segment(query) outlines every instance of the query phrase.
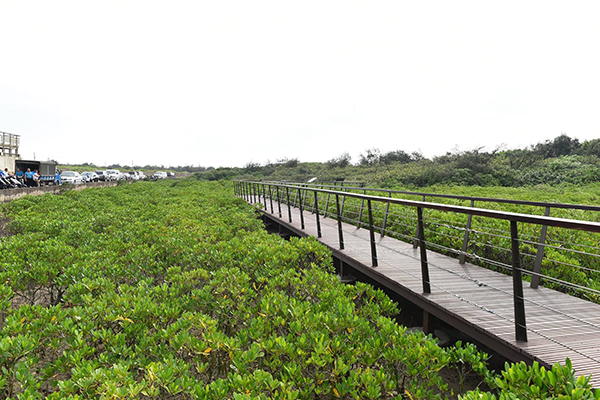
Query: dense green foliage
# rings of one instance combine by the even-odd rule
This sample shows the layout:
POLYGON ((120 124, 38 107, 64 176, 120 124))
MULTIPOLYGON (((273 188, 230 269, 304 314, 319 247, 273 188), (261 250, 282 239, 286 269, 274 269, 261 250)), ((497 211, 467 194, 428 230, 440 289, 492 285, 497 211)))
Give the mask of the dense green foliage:
MULTIPOLYGON (((0 390, 2 398, 241 398, 391 398, 409 393, 416 398, 439 398, 450 394, 438 371, 467 361, 463 349, 443 350, 423 334, 408 334, 390 318, 398 312, 395 305, 381 292, 363 284, 343 286, 332 276, 330 254, 314 240, 283 240, 265 233, 251 208, 231 196, 227 187, 186 182, 137 183, 101 190, 68 191, 59 196, 28 197, 2 206, 8 235, 0 243, 1 318, 0 323, 0 390)), ((472 368, 484 373, 485 359, 471 351, 472 368)))
MULTIPOLYGON (((365 284, 341 285, 331 273, 331 257, 327 250, 313 239, 285 241, 264 231, 252 208, 232 196, 230 184, 167 181, 134 183, 117 187, 24 198, 2 206, 5 236, 0 242, 0 398, 96 399, 140 398, 145 399, 330 399, 451 398, 452 393, 440 372, 453 369, 462 377, 475 371, 491 385, 507 391, 516 378, 498 376, 486 370, 486 356, 470 345, 443 349, 421 333, 409 333, 391 318, 399 311, 386 295, 365 284)), ((568 378, 589 396, 589 384, 568 378)))
POLYGON ((243 168, 219 168, 197 172, 196 176, 201 180, 237 179, 251 179, 305 181, 313 177, 318 177, 321 182, 343 179, 354 181, 364 181, 369 187, 420 187, 440 185, 493 186, 515 187, 539 185, 584 184, 600 182, 600 139, 590 140, 582 143, 563 134, 554 139, 533 145, 526 149, 484 151, 480 149, 450 151, 443 155, 429 159, 418 153, 409 154, 401 150, 384 153, 377 149, 367 149, 356 164, 352 164, 350 155, 344 153, 323 163, 313 162, 300 162, 296 159, 264 164, 249 163, 243 168))
POLYGON ((569 359, 563 366, 555 365, 551 370, 547 370, 535 362, 531 367, 521 363, 506 366, 500 377, 496 377, 495 381, 499 394, 486 393, 477 390, 460 397, 463 400, 516 400, 520 399, 541 400, 551 399, 576 400, 594 400, 600 398, 600 391, 591 391, 587 390, 589 378, 583 377, 576 378, 573 373, 569 359))

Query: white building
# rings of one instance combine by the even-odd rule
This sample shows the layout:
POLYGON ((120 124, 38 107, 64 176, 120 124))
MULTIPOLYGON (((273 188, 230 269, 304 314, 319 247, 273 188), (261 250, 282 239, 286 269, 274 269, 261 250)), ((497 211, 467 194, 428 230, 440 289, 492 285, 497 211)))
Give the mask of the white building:
POLYGON ((0 168, 3 170, 7 168, 10 172, 14 172, 15 165, 15 161, 20 158, 19 152, 20 136, 18 135, 0 131, 0 168))

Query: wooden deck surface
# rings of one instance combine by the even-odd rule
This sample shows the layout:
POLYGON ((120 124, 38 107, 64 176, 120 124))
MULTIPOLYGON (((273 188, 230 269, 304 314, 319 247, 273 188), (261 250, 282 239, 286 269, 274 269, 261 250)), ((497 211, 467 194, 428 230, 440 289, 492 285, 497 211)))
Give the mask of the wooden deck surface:
MULTIPOLYGON (((337 220, 320 216, 322 236, 319 240, 337 253, 362 265, 371 275, 376 274, 428 302, 434 303, 436 307, 470 325, 476 330, 494 338, 513 353, 517 352, 524 355, 524 359, 538 360, 543 365, 564 364, 567 357, 571 360, 577 375, 591 375, 593 387, 600 388, 600 306, 544 287, 531 289, 528 282, 523 282, 528 342, 515 340, 515 329, 512 290, 513 286, 512 277, 467 263, 460 265, 457 259, 438 254, 432 251, 427 251, 431 286, 431 294, 424 294, 422 289, 420 251, 410 244, 388 237, 381 238, 376 232, 378 267, 372 267, 369 230, 343 223, 345 250, 339 249, 337 220)), ((277 208, 272 215, 268 209, 265 213, 272 218, 276 218, 284 225, 307 236, 317 236, 316 215, 304 211, 305 229, 301 230, 299 209, 292 208, 292 223, 288 219, 287 205, 282 205, 282 218, 278 218, 277 208)))

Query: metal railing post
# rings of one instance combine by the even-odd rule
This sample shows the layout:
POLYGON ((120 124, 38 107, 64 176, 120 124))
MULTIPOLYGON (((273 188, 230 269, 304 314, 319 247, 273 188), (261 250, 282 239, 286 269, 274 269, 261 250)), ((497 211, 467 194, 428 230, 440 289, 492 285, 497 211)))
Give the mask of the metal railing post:
MULTIPOLYGON (((422 225, 422 222, 421 224, 417 223, 416 232, 416 237, 414 241, 413 242, 413 248, 415 249, 419 246, 420 228, 421 230, 420 225, 422 225)), ((425 195, 422 196, 422 201, 425 202, 425 195)))
POLYGON ((301 229, 305 229, 305 226, 303 212, 303 203, 301 190, 302 189, 298 188, 299 201, 299 205, 301 224, 301 229))
MULTIPOLYGON (((461 251, 459 262, 459 264, 464 265, 464 264, 466 260, 466 256, 468 245, 469 239, 472 220, 472 214, 469 214, 468 217, 461 251)), ((471 205, 469 206, 474 207, 475 200, 471 200, 471 205)))
POLYGON ((418 238, 420 250, 421 267, 422 273, 423 293, 431 293, 431 289, 429 273, 428 266, 426 246, 424 232, 423 215, 423 211, 421 207, 417 207, 418 229, 418 238))
POLYGON ((280 193, 279 186, 276 186, 276 191, 278 207, 278 214, 279 218, 282 218, 281 203, 280 197, 280 193))
POLYGON ((338 232, 340 249, 344 249, 343 231, 342 228, 341 212, 340 207, 339 196, 340 195, 336 194, 336 208, 337 214, 338 232))
MULTIPOLYGON (((547 233, 547 225, 543 225, 541 231, 538 247, 533 269, 534 274, 531 275, 531 282, 530 287, 536 289, 538 288, 539 284, 542 265, 542 261, 544 256, 545 245, 547 233)), ((548 205, 545 209, 545 213, 544 216, 547 217, 550 215, 550 208, 548 205)))
MULTIPOLYGON (((344 195, 342 199, 341 210, 341 214, 343 219, 343 215, 344 209, 346 196, 344 195)), ((344 192, 347 192, 346 188, 342 188, 343 193, 344 192)), ((343 183, 342 184, 343 186, 343 183)))
POLYGON ((328 193, 327 196, 325 207, 324 214, 324 218, 327 218, 328 208, 330 199, 330 195, 332 194, 328 193))
MULTIPOLYGON (((361 205, 359 211, 358 219, 357 228, 360 228, 361 224, 363 210, 364 204, 364 199, 365 198, 361 199, 361 205)), ((363 190, 363 195, 367 194, 366 193, 366 190, 363 190)))
POLYGON ((269 198, 271 213, 272 215, 274 212, 273 204, 272 193, 272 187, 269 183, 269 198))
POLYGON ((292 217, 290 201, 289 189, 290 188, 286 186, 286 194, 288 210, 288 215, 289 221, 291 224, 292 220, 292 217))
POLYGON ((294 197, 293 201, 294 207, 297 207, 298 206, 297 197, 297 193, 298 192, 294 191, 294 197))
POLYGON ((518 237, 517 222, 511 220, 510 224, 511 230, 512 267, 513 285, 514 308, 515 328, 516 341, 527 341, 527 333, 522 279, 520 267, 519 238, 518 237))
MULTIPOLYGON (((387 202, 384 217, 383 224, 382 226, 380 235, 382 239, 385 235, 385 233, 387 226, 387 220, 390 206, 390 202, 387 202)), ((391 199, 392 195, 392 193, 390 190, 389 192, 389 196, 391 199)))
POLYGON ((317 190, 314 190, 314 209, 316 218, 317 230, 317 237, 320 238, 322 237, 321 230, 320 220, 318 208, 318 197, 317 190))
POLYGON ((265 184, 262 184, 263 200, 264 205, 265 209, 266 212, 267 210, 267 202, 265 184))
POLYGON ((370 237, 372 264, 373 267, 377 267, 378 265, 377 251, 376 246, 373 221, 372 208, 371 200, 369 198, 367 201, 368 213, 369 223, 370 237))

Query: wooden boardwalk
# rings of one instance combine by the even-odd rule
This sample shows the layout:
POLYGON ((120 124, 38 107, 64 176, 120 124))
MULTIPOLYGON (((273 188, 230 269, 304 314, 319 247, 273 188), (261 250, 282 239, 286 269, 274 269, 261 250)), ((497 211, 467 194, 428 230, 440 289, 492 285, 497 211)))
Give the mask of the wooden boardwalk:
MULTIPOLYGON (((523 282, 528 342, 516 341, 515 336, 512 277, 467 263, 460 265, 458 260, 432 251, 427 252, 432 293, 424 295, 421 276, 420 250, 407 243, 392 238, 376 236, 378 267, 372 267, 369 230, 344 223, 343 230, 345 249, 339 250, 339 244, 337 220, 320 216, 322 236, 318 240, 329 247, 339 259, 414 303, 425 310, 514 361, 538 361, 541 365, 550 366, 558 362, 564 364, 566 357, 571 360, 577 375, 592 376, 593 387, 600 388, 600 306, 547 288, 531 289, 528 282, 523 282)), ((278 218, 277 209, 274 214, 264 210, 265 215, 291 231, 303 236, 317 236, 316 215, 304 211, 305 229, 301 229, 299 209, 291 207, 293 222, 289 223, 287 205, 282 205, 282 218, 278 218)))

